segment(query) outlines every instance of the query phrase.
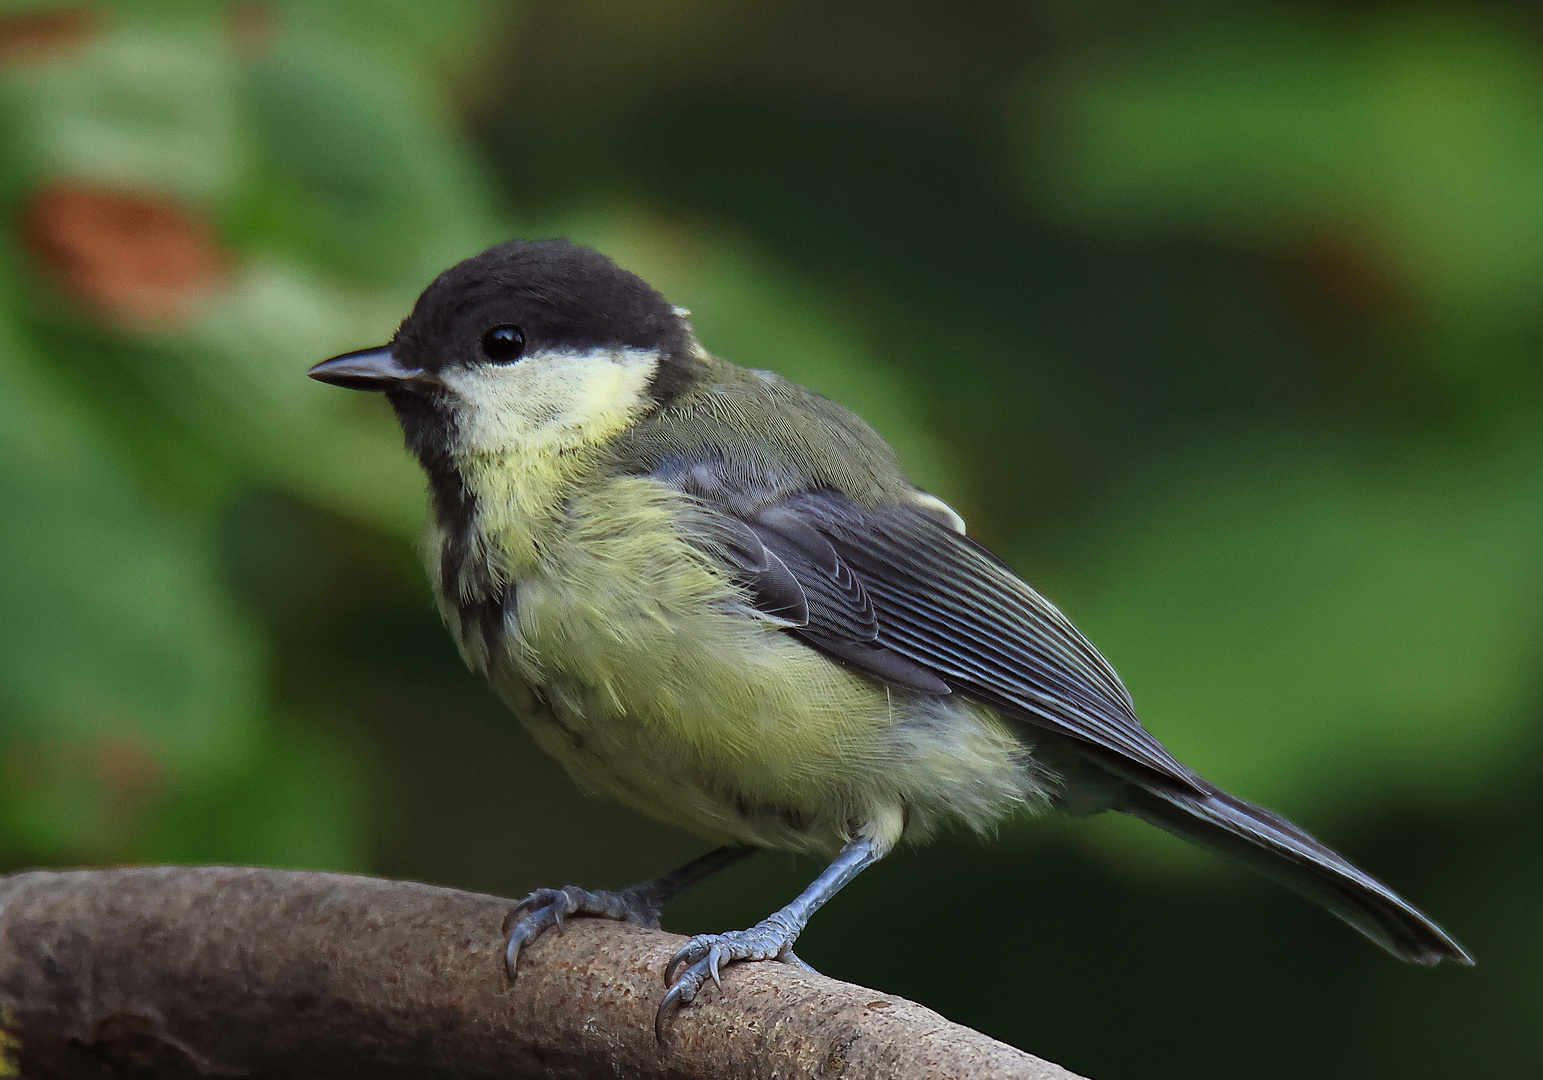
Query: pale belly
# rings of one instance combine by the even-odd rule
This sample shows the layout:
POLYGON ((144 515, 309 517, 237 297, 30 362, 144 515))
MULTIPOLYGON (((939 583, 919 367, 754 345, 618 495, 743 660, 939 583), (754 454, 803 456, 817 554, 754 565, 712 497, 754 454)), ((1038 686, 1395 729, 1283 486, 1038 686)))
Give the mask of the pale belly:
POLYGON ((926 696, 886 687, 833 661, 785 631, 721 606, 674 613, 667 619, 639 594, 585 602, 546 583, 523 582, 520 589, 521 659, 496 674, 492 683, 542 746, 565 766, 582 787, 717 841, 830 853, 853 836, 865 836, 888 848, 904 833, 923 838, 951 818, 981 830, 1022 804, 1044 804, 1049 785, 1012 729, 991 711, 958 698, 926 696))
POLYGON ((904 834, 920 839, 951 819, 980 830, 1016 807, 1045 805, 1054 782, 1040 771, 1014 730, 990 710, 954 696, 934 697, 891 688, 839 664, 756 614, 721 567, 682 537, 690 510, 648 481, 623 480, 588 496, 606 501, 602 513, 577 506, 569 524, 513 577, 515 593, 485 667, 490 682, 538 740, 585 788, 718 841, 830 853, 853 836, 865 836, 885 850, 904 834))

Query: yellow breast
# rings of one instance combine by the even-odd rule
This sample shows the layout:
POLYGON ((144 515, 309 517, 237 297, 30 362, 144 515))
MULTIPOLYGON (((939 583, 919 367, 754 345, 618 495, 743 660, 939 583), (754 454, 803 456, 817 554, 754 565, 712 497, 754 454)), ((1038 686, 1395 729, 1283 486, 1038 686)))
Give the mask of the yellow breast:
POLYGON ((538 738, 585 786, 612 795, 646 813, 717 838, 826 851, 859 829, 890 845, 898 838, 909 815, 939 816, 941 785, 960 788, 990 816, 1024 799, 1024 752, 1000 721, 963 701, 931 699, 891 690, 844 667, 757 615, 722 566, 686 538, 704 531, 692 521, 706 511, 685 495, 647 478, 621 477, 588 486, 570 498, 561 523, 538 538, 536 560, 516 575, 517 629, 505 642, 506 661, 488 674, 538 738))

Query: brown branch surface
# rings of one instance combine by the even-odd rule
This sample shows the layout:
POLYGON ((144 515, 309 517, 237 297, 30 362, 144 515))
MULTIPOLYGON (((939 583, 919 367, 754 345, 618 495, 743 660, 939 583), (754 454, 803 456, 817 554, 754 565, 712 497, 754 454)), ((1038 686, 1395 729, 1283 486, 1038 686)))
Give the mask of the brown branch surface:
POLYGON ((1033 1080, 1078 1080, 1071 1073, 956 1024, 910 1001, 774 964, 739 964, 726 972, 722 994, 712 988, 669 1023, 662 1048, 653 1038, 653 1015, 663 992, 662 966, 683 940, 673 935, 594 919, 570 920, 566 934, 549 933, 529 948, 514 986, 503 975, 501 926, 510 901, 436 887, 343 875, 240 868, 137 868, 19 874, 0 881, 0 1074, 34 1079, 131 1076, 486 1077, 897 1078, 1024 1077, 1033 1080))

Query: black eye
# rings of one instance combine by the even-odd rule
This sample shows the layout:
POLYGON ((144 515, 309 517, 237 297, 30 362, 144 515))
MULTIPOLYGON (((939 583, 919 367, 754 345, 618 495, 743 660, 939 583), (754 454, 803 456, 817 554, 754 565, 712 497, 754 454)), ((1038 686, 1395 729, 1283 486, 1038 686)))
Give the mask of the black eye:
POLYGON ((481 349, 485 357, 494 363, 507 364, 519 359, 525 349, 525 339, 522 329, 513 325, 501 325, 488 330, 481 339, 481 349))

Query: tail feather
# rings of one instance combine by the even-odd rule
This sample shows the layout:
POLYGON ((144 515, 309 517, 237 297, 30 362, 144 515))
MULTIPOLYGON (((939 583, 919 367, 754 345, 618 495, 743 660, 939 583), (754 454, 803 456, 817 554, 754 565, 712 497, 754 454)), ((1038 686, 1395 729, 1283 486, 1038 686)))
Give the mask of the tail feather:
POLYGON ((1181 838, 1238 860, 1257 872, 1318 903, 1401 959, 1430 966, 1446 958, 1469 965, 1474 962, 1466 951, 1442 929, 1397 894, 1280 815, 1231 796, 1201 781, 1197 792, 1162 787, 1154 783, 1133 783, 1122 809, 1181 838))

